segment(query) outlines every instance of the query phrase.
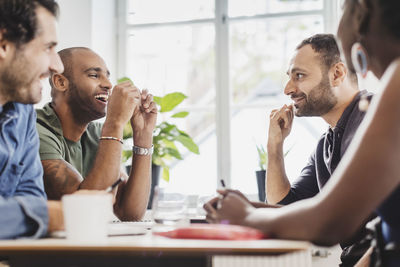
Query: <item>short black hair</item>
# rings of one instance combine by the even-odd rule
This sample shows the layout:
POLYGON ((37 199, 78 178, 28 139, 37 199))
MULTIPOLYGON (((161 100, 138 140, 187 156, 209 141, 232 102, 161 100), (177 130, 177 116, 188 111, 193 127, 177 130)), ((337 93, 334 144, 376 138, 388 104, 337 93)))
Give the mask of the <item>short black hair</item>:
MULTIPOLYGON (((342 62, 338 45, 335 38, 334 34, 316 34, 312 36, 303 40, 296 48, 296 51, 307 45, 310 45, 314 51, 318 53, 320 57, 322 65, 325 66, 325 69, 328 70, 336 63, 342 62)), ((357 84, 358 80, 356 73, 348 68, 348 74, 350 79, 353 83, 357 84)))
MULTIPOLYGON (((64 72, 62 73, 69 81, 73 83, 72 72, 73 68, 72 64, 73 60, 73 53, 76 51, 84 50, 85 51, 93 51, 89 48, 85 47, 69 47, 71 48, 66 48, 59 51, 58 54, 64 66, 64 72)), ((52 77, 54 73, 51 73, 53 74, 49 77, 49 81, 51 88, 51 97, 54 99, 56 92, 54 88, 53 77, 52 77)))
POLYGON ((341 62, 340 53, 337 43, 333 34, 316 34, 312 36, 303 40, 295 49, 298 50, 307 45, 311 46, 313 50, 319 54, 322 62, 326 67, 328 69, 333 65, 339 62, 341 62))
POLYGON ((83 50, 86 51, 93 51, 89 48, 85 47, 69 47, 71 48, 66 48, 59 51, 58 53, 62 62, 64 66, 64 70, 63 75, 70 79, 72 75, 72 71, 73 67, 72 64, 73 60, 72 57, 74 52, 77 51, 83 50))
MULTIPOLYGON (((381 20, 381 24, 388 32, 393 37, 400 40, 400 15, 399 17, 400 1, 398 0, 375 0, 375 2, 379 7, 379 19, 381 20)), ((364 0, 363 4, 366 8, 364 16, 365 16, 360 27, 360 33, 365 34, 368 30, 371 17, 370 11, 373 7, 372 0, 364 0)), ((345 2, 349 7, 352 14, 355 8, 360 8, 360 4, 358 0, 348 0, 345 2)))
POLYGON ((400 1, 396 0, 378 0, 381 13, 380 15, 382 20, 382 25, 386 25, 385 26, 391 35, 395 38, 400 39, 400 18, 399 14, 400 6, 400 1))
POLYGON ((53 0, 0 0, 0 30, 3 34, 4 38, 16 44, 18 47, 31 41, 37 35, 37 16, 36 11, 37 7, 43 7, 56 17, 57 17, 59 8, 57 3, 53 0))

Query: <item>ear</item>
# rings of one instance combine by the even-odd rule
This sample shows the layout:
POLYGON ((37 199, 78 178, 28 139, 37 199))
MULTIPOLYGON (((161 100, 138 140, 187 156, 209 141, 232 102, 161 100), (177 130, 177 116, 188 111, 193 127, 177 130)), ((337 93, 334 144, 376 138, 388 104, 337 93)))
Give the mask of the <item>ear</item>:
POLYGON ((63 92, 67 91, 69 87, 69 82, 67 78, 63 75, 58 73, 53 73, 51 79, 52 85, 53 83, 53 88, 58 91, 63 92))
POLYGON ((4 30, 0 30, 0 58, 3 59, 6 57, 9 52, 11 48, 12 43, 6 39, 4 37, 4 30))
POLYGON ((347 69, 343 62, 340 62, 335 64, 332 66, 329 72, 329 74, 331 86, 336 87, 338 87, 344 80, 347 74, 347 69))

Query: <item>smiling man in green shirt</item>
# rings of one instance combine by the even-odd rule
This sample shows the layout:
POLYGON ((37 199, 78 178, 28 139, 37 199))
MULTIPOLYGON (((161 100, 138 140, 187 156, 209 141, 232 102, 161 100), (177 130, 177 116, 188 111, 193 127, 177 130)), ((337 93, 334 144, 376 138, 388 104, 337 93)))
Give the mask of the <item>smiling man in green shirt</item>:
POLYGON ((102 58, 91 50, 83 47, 65 49, 59 52, 60 57, 65 67, 65 71, 61 74, 53 74, 50 80, 52 101, 37 111, 37 124, 40 140, 40 156, 44 171, 44 181, 46 193, 50 199, 60 199, 63 194, 71 193, 80 189, 99 190, 104 190, 112 184, 120 177, 127 177, 120 169, 122 148, 122 139, 123 129, 129 120, 133 130, 135 146, 133 148, 132 169, 127 180, 118 187, 114 209, 114 213, 122 220, 140 220, 146 210, 150 187, 150 173, 152 146, 152 133, 155 126, 157 115, 157 109, 151 95, 145 90, 141 91, 129 81, 117 85, 113 88, 109 78, 110 74, 106 65, 102 58), (104 124, 92 122, 106 116, 104 124))

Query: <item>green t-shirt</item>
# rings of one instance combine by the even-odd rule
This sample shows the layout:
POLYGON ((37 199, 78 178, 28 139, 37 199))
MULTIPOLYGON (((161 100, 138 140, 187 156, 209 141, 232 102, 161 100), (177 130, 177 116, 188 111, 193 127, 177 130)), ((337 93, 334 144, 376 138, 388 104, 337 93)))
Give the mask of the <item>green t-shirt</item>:
POLYGON ((55 112, 49 102, 41 109, 36 110, 37 116, 37 128, 40 140, 40 147, 39 151, 41 160, 63 159, 75 167, 78 172, 85 178, 91 169, 93 165, 96 156, 98 145, 100 135, 101 137, 102 123, 94 122, 89 123, 87 129, 78 142, 74 142, 65 138, 64 138, 61 124, 55 112))

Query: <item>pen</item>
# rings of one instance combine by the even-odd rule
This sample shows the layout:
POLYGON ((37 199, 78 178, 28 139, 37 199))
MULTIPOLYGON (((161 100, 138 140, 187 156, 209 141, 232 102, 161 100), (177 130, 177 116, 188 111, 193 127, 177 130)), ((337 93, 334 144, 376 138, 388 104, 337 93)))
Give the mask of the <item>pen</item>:
MULTIPOLYGON (((224 196, 220 194, 218 197, 219 199, 215 206, 216 209, 219 209, 221 206, 221 202, 224 197, 224 196)), ((222 188, 224 188, 225 190, 226 186, 226 185, 223 179, 220 179, 220 181, 222 188)))
POLYGON ((112 185, 108 187, 105 191, 108 193, 112 192, 112 190, 114 190, 124 179, 120 177, 120 178, 115 181, 112 185))

